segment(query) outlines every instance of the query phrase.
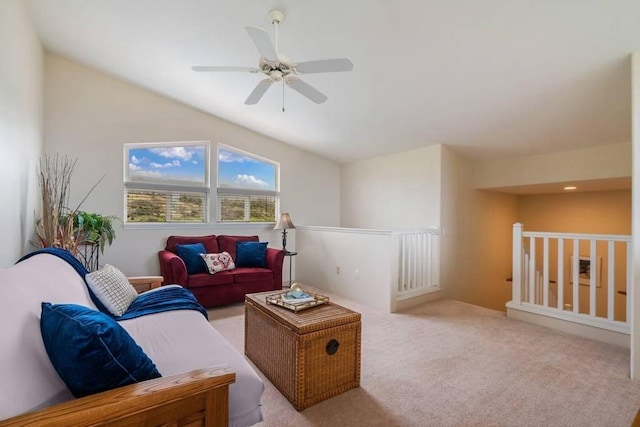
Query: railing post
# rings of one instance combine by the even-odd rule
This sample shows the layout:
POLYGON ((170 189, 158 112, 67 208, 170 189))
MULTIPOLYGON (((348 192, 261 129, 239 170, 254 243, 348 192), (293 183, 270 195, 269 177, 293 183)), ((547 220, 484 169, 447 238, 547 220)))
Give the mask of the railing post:
POLYGON ((521 295, 522 267, 522 261, 523 249, 522 242, 523 224, 519 223, 515 223, 513 226, 512 259, 512 303, 520 305, 522 301, 521 295))

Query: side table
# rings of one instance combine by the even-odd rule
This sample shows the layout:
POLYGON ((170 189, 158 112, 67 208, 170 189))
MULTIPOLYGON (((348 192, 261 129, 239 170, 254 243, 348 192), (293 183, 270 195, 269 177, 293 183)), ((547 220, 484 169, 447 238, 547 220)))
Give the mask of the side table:
POLYGON ((285 286, 290 288, 292 284, 292 267, 293 257, 297 255, 297 252, 295 252, 285 251, 285 257, 289 257, 289 277, 288 286, 285 286))
POLYGON ((163 280, 163 276, 137 276, 135 277, 128 277, 128 280, 138 293, 142 293, 148 290, 160 287, 163 280))

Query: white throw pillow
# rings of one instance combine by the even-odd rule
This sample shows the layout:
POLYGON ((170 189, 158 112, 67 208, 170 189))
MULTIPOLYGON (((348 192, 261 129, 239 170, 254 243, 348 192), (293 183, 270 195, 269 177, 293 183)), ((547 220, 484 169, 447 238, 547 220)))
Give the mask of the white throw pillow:
POLYGON ((122 316, 137 297, 138 294, 134 287, 130 284, 126 276, 120 270, 108 264, 101 269, 91 273, 89 273, 85 276, 88 286, 104 306, 115 316, 122 316))
POLYGON ((210 274, 214 274, 221 271, 231 270, 236 268, 233 260, 231 256, 228 252, 221 252, 223 253, 200 254, 205 263, 210 274))

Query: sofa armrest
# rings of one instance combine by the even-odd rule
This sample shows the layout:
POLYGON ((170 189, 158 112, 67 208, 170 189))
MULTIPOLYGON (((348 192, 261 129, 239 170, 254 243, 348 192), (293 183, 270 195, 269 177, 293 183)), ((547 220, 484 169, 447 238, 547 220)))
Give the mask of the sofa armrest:
POLYGON ((187 270, 183 260, 178 256, 172 252, 165 250, 163 250, 158 253, 161 273, 164 279, 164 284, 178 284, 184 287, 187 287, 187 270))
POLYGON ((149 380, 66 402, 38 411, 11 418, 0 422, 1 427, 28 426, 53 426, 150 425, 182 425, 192 423, 208 426, 228 426, 228 386, 235 381, 235 374, 229 367, 217 366, 176 375, 149 380))
POLYGON ((265 263, 267 269, 272 270, 273 274, 274 285, 274 289, 278 289, 282 287, 282 273, 284 257, 284 251, 279 249, 267 248, 266 259, 265 263))

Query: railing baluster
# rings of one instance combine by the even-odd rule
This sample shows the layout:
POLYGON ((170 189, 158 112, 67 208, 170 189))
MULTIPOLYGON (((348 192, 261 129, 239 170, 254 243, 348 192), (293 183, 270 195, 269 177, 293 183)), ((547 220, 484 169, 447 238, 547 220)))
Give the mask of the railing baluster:
POLYGON ((549 241, 548 237, 543 237, 543 270, 542 281, 543 303, 544 308, 549 306, 549 241))
POLYGON ((574 238, 573 244, 572 274, 573 296, 573 313, 579 313, 579 240, 574 238))
POLYGON ((590 307, 589 312, 591 316, 596 317, 596 280, 599 274, 598 267, 596 263, 596 242, 593 238, 590 241, 590 269, 589 274, 590 278, 589 282, 590 290, 590 307))
POLYGON ((607 297, 608 301, 607 318, 610 320, 614 320, 614 307, 615 285, 614 279, 615 267, 615 248, 614 241, 610 240, 608 242, 608 249, 607 254, 608 260, 607 271, 608 269, 607 282, 607 297))
POLYGON ((530 237, 529 260, 529 302, 535 305, 536 301, 535 292, 537 283, 536 282, 535 254, 536 246, 535 241, 535 237, 530 237))
POLYGON ((564 310, 564 238, 560 238, 556 241, 558 242, 557 255, 558 253, 557 264, 557 285, 558 303, 557 308, 560 310, 564 310))
MULTIPOLYGON (((520 305, 523 301, 524 296, 526 296, 526 290, 523 295, 523 291, 526 281, 522 279, 526 276, 523 275, 523 260, 525 256, 524 254, 522 234, 522 224, 518 223, 513 224, 512 245, 512 301, 517 304, 520 305)), ((524 264, 526 267, 526 262, 524 264)))
POLYGON ((524 253, 524 264, 523 262, 524 269, 524 274, 522 275, 524 283, 524 290, 523 297, 525 302, 532 302, 530 299, 530 293, 529 288, 530 290, 529 273, 529 257, 528 253, 524 253))
POLYGON ((631 312, 633 292, 632 286, 633 274, 633 263, 631 242, 629 241, 626 246, 627 256, 626 281, 626 290, 627 294, 626 303, 627 301, 626 308, 625 320, 627 324, 631 324, 630 314, 631 312))

